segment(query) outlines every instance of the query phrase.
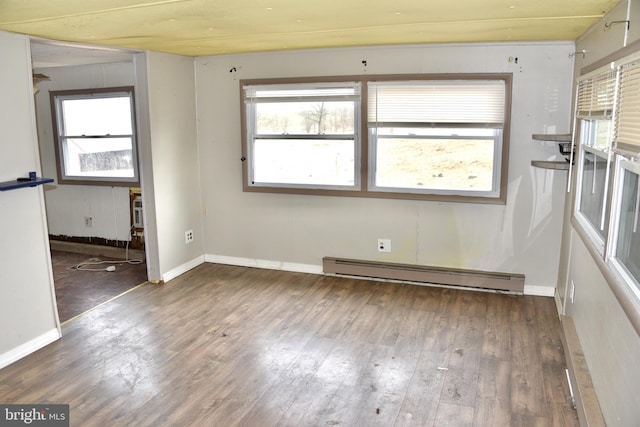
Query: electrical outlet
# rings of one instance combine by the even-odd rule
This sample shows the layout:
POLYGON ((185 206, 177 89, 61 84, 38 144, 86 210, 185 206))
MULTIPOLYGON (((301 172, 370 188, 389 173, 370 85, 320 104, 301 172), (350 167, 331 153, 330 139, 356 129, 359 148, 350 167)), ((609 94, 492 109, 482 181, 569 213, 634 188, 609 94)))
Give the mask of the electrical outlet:
POLYGON ((569 292, 569 295, 570 301, 573 305, 574 302, 575 290, 575 285, 573 281, 571 281, 569 292))
POLYGON ((378 239, 377 247, 379 252, 391 252, 391 240, 389 239, 378 239))
POLYGON ((188 244, 192 242, 193 242, 194 237, 193 230, 187 230, 185 233, 185 243, 188 244))
POLYGON ((86 227, 92 227, 92 217, 84 217, 85 228, 86 227))

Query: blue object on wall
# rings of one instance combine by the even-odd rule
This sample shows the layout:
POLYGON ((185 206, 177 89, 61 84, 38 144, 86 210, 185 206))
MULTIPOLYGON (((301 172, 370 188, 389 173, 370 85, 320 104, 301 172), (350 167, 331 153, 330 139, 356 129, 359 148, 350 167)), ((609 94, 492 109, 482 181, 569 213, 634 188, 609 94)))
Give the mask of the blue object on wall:
POLYGON ((0 191, 6 191, 20 188, 29 187, 36 187, 36 186, 54 182, 54 180, 50 178, 40 178, 36 177, 35 179, 25 179, 23 178, 15 180, 3 182, 0 182, 0 191))

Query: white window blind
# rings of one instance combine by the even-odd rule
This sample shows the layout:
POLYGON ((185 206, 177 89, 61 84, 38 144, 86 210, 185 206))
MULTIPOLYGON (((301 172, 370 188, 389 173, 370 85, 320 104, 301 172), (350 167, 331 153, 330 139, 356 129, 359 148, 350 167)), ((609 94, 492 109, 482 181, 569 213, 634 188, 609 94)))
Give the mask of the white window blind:
POLYGON ((504 121, 505 95, 505 82, 500 80, 454 81, 416 81, 394 82, 370 82, 368 86, 368 123, 391 124, 482 124, 494 127, 501 127, 504 121))
POLYGON ((620 66, 620 77, 619 90, 615 123, 615 132, 614 139, 616 151, 619 151, 636 155, 640 152, 640 60, 620 66))
POLYGON ((615 101, 616 77, 616 70, 609 70, 604 72, 580 81, 578 87, 577 112, 577 117, 583 119, 608 119, 612 118, 615 101))
POLYGON ((278 85, 278 84, 254 86, 244 86, 245 102, 250 103, 296 102, 302 102, 318 100, 327 102, 348 100, 359 101, 360 87, 359 83, 353 82, 346 82, 344 83, 333 83, 287 84, 278 85))

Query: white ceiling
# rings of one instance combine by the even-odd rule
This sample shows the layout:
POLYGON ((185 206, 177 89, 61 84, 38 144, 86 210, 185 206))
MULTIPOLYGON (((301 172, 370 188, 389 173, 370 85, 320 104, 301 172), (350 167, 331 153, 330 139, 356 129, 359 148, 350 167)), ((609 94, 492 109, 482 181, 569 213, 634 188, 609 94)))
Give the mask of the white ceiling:
POLYGON ((31 45, 32 65, 34 69, 93 64, 120 62, 131 62, 133 51, 116 48, 110 48, 94 45, 86 45, 74 43, 68 43, 56 42, 39 39, 32 39, 31 45))

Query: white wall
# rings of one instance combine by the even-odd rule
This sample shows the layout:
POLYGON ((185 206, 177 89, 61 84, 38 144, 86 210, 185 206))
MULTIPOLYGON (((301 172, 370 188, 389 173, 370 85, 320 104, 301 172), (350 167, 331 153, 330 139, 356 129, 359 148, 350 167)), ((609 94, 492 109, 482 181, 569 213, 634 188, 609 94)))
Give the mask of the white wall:
MULTIPOLYGON (((0 337, 0 368, 60 337, 59 327, 54 293, 46 224, 42 186, 0 192, 0 337)), ((3 133, 0 142, 0 182, 12 180, 31 171, 40 172, 32 90, 29 39, 25 36, 0 32, 0 55, 3 64, 0 68, 0 126, 3 133)))
POLYGON ((319 270, 323 255, 519 273, 526 274, 527 291, 553 295, 556 282, 567 172, 538 169, 530 166, 531 160, 560 159, 556 144, 531 140, 532 133, 565 133, 570 131, 570 110, 573 43, 562 43, 410 46, 336 49, 216 56, 196 59, 196 77, 198 100, 198 137, 200 149, 203 207, 208 214, 204 217, 204 250, 208 260, 225 260, 247 264, 278 265, 283 262, 311 271, 319 270), (367 74, 491 72, 513 72, 513 98, 507 205, 493 205, 250 193, 242 193, 239 79, 331 75, 355 75, 364 73, 362 60, 367 60, 367 74), (377 238, 392 239, 392 254, 380 254, 376 249, 377 238))
MULTIPOLYGON (((573 302, 568 297, 563 303, 565 314, 573 319, 607 426, 637 426, 640 419, 640 396, 638 392, 640 381, 640 366, 637 359, 640 354, 640 337, 629 320, 607 281, 580 235, 569 222, 571 214, 570 210, 567 216, 563 241, 563 270, 567 275, 559 280, 575 284, 575 294, 573 302)), ((605 31, 604 24, 611 21, 631 19, 631 28, 640 20, 640 9, 637 1, 632 1, 632 16, 627 17, 628 1, 621 1, 614 9, 597 23, 577 41, 577 51, 587 50, 585 57, 576 57, 576 74, 583 67, 597 62, 625 45, 624 24, 619 24, 605 31)), ((627 40, 627 44, 640 38, 636 25, 635 33, 630 31, 627 40)), ((572 188, 571 198, 576 193, 572 188)))
POLYGON ((202 214, 200 194, 198 150, 196 128, 196 102, 193 58, 153 52, 147 52, 136 57, 137 83, 139 98, 143 191, 147 208, 146 217, 150 232, 155 234, 152 238, 151 257, 158 257, 158 278, 155 272, 149 270, 149 279, 169 280, 204 261, 202 241, 202 214), (184 243, 186 230, 194 230, 194 241, 189 244, 184 243))
MULTIPOLYGON (((130 225, 129 187, 90 186, 84 185, 57 185, 46 188, 45 194, 49 232, 54 235, 81 237, 97 237, 112 240, 130 240, 130 225), (85 225, 84 217, 92 218, 91 228, 85 225)), ((36 111, 43 173, 48 177, 57 178, 55 153, 49 91, 80 89, 89 89, 124 86, 133 86, 135 73, 133 62, 119 63, 37 69, 37 71, 50 77, 50 81, 43 81, 38 84, 39 91, 36 96, 36 111)))

